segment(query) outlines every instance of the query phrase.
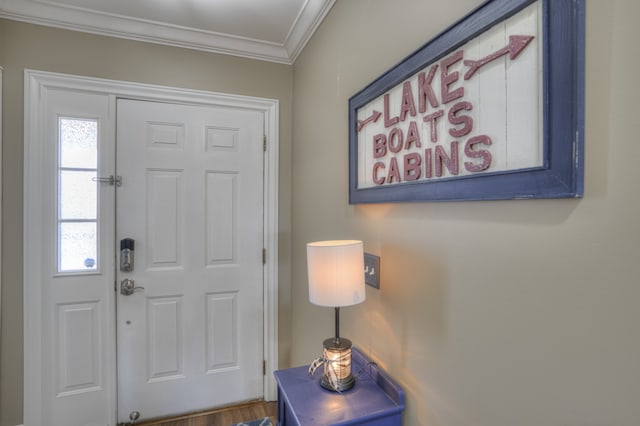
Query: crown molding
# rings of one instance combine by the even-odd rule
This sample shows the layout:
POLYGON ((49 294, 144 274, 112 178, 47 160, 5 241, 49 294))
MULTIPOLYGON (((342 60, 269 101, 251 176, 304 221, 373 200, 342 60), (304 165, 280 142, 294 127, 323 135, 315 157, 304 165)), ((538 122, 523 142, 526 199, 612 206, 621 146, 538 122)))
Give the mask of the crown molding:
POLYGON ((296 59, 333 6, 336 0, 308 0, 298 16, 288 35, 284 45, 291 63, 295 62, 296 59))
POLYGON ((107 13, 44 1, 24 0, 0 0, 0 18, 76 31, 197 50, 286 64, 292 64, 297 56, 302 50, 333 5, 336 0, 308 0, 300 12, 286 39, 282 44, 163 23, 107 13))

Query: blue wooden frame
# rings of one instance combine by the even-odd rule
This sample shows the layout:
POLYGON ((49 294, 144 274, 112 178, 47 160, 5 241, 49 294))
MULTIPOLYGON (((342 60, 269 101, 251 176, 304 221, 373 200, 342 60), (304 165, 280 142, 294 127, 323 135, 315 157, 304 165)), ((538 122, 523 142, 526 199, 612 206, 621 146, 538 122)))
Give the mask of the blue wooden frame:
POLYGON ((426 201, 481 200, 582 197, 583 193, 584 140, 584 43, 585 0, 489 0, 419 49, 355 95, 349 99, 349 204, 364 203, 426 201), (543 166, 538 168, 472 175, 446 180, 424 181, 365 188, 358 188, 358 147, 357 110, 416 73, 427 65, 444 56, 536 1, 542 1, 543 43, 543 166))

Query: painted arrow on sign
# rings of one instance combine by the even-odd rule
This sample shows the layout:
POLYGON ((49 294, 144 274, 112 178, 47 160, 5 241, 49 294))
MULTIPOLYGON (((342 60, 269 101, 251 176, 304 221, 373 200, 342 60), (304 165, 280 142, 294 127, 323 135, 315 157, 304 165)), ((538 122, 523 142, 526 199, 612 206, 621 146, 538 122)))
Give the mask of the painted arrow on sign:
POLYGON ((358 132, 360 132, 364 126, 371 122, 376 122, 382 114, 382 113, 375 110, 374 110, 371 116, 364 120, 358 120, 358 132))
POLYGON ((509 36, 509 41, 508 45, 485 57, 478 60, 465 60, 463 64, 469 67, 464 76, 464 80, 470 79, 476 72, 479 68, 492 61, 508 53, 511 60, 515 59, 533 39, 535 36, 514 35, 509 36))

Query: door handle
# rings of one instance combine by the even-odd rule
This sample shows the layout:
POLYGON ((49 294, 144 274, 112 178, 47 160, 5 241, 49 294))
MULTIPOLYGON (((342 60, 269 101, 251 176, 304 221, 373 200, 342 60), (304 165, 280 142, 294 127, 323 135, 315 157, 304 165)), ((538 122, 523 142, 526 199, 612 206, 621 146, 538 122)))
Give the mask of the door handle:
POLYGON ((129 296, 133 294, 136 290, 140 291, 144 291, 144 287, 136 287, 135 284, 134 280, 128 278, 124 278, 121 282, 120 292, 122 295, 129 296))

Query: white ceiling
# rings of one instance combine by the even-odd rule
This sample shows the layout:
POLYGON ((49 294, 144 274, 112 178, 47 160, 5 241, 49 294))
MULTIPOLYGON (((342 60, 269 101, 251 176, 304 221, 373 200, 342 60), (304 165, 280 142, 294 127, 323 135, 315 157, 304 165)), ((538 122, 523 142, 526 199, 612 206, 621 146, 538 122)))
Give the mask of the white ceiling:
POLYGON ((0 17, 20 21, 92 33, 157 43, 289 64, 293 62, 313 33, 334 4, 335 0, 0 0, 0 17))

